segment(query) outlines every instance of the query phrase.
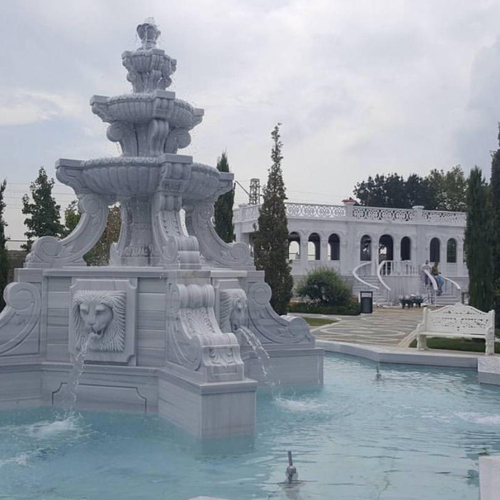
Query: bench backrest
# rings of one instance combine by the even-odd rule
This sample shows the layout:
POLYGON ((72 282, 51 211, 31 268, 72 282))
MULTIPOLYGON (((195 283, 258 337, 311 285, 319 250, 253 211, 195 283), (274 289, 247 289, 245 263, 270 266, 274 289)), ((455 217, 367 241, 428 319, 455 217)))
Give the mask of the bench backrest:
POLYGON ((494 328, 494 311, 485 313, 471 306, 467 306, 460 303, 443 307, 434 311, 428 310, 428 307, 424 312, 424 325, 426 331, 445 333, 468 334, 472 334, 476 335, 481 334, 486 335, 489 328, 494 328))

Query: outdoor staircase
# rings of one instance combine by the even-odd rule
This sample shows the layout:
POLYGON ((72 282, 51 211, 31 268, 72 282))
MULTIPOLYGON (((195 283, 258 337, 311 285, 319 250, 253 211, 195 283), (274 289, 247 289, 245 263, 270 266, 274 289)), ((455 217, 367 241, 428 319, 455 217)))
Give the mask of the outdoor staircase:
POLYGON ((383 305, 388 304, 387 294, 387 290, 382 286, 378 279, 376 275, 362 276, 363 280, 373 286, 378 287, 378 290, 374 288, 369 287, 358 281, 354 279, 353 290, 353 295, 357 297, 361 291, 369 291, 373 292, 373 300, 374 304, 379 305, 383 305))
POLYGON ((421 286, 420 295, 424 297, 429 304, 435 306, 439 307, 456 304, 457 302, 461 302, 461 297, 459 291, 454 287, 447 283, 443 289, 443 293, 441 295, 437 295, 433 290, 431 285, 425 285, 422 280, 421 286))

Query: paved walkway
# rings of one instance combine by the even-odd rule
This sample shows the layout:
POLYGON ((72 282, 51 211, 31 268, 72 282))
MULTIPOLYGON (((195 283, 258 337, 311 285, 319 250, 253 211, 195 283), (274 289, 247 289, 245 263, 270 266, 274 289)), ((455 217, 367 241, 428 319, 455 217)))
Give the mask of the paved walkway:
POLYGON ((336 316, 341 320, 334 324, 312 329, 315 336, 321 340, 331 340, 362 344, 402 346, 408 347, 409 341, 409 335, 422 320, 422 309, 417 308, 407 309, 380 308, 375 310, 372 315, 348 316, 336 316))

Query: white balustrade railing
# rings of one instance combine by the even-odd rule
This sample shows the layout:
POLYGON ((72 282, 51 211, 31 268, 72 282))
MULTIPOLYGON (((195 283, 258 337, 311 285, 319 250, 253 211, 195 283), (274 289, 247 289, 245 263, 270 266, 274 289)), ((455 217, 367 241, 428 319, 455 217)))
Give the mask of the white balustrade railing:
POLYGON ((384 260, 379 264, 381 275, 404 276, 420 276, 420 268, 416 265, 409 261, 404 261, 384 260))
POLYGON ((327 219, 339 219, 346 218, 346 207, 344 206, 314 204, 292 203, 286 203, 287 218, 327 219))
MULTIPOLYGON (((286 203, 287 217, 294 218, 324 220, 349 220, 373 222, 383 222, 454 226, 465 227, 466 221, 466 214, 462 212, 434 211, 411 209, 385 208, 358 206, 333 205, 298 203, 286 203)), ((260 205, 243 205, 233 211, 233 222, 257 221, 259 214, 260 205)))
POLYGON ((361 274, 362 270, 366 271, 367 266, 371 266, 371 262, 363 262, 363 263, 357 266, 352 272, 353 275, 355 279, 364 285, 370 288, 377 290, 379 290, 379 287, 368 282, 364 280, 360 277, 360 272, 361 274))
POLYGON ((402 222, 402 223, 415 221, 417 211, 410 209, 403 209, 383 208, 359 206, 354 206, 352 212, 352 217, 357 220, 374 221, 381 221, 402 222))

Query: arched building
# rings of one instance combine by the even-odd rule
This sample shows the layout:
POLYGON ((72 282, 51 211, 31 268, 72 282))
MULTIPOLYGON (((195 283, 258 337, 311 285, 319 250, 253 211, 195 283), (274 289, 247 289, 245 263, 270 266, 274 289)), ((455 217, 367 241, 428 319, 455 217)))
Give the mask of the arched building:
MULTIPOLYGON (((422 265, 427 259, 432 264, 437 262, 440 271, 445 279, 443 294, 437 301, 442 303, 459 301, 461 292, 468 290, 468 273, 464 258, 464 234, 467 214, 461 212, 429 211, 417 206, 412 209, 399 209, 356 206, 354 200, 348 199, 341 205, 327 205, 296 203, 286 203, 289 233, 289 254, 294 277, 301 277, 309 270, 318 267, 333 267, 349 282, 353 284, 354 291, 371 289, 379 301, 395 301, 400 295, 425 293, 422 265)), ((243 205, 234 211, 234 221, 237 240, 251 244, 259 212, 259 205, 243 205)))

